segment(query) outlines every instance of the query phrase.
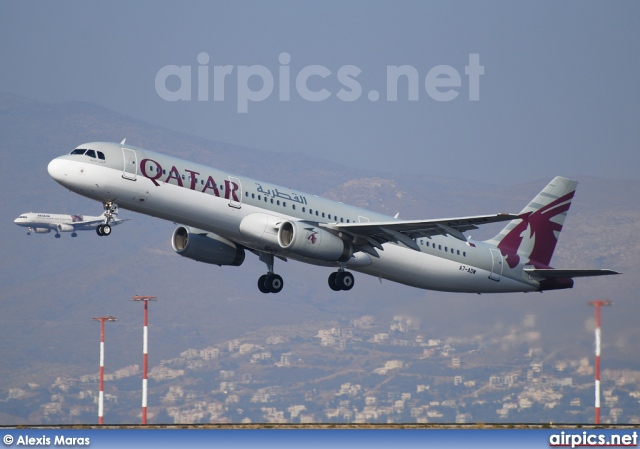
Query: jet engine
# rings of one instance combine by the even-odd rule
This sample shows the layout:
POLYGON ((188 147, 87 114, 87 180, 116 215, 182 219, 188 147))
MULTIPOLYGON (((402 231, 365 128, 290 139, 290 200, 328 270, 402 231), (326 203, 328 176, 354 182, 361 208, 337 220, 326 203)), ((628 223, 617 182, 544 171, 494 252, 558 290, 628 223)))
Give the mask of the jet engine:
POLYGON ((74 226, 67 224, 61 224, 57 225, 58 232, 73 232, 74 230, 74 226))
POLYGON ((243 262, 245 258, 245 250, 234 243, 216 234, 209 232, 183 226, 180 226, 174 230, 171 240, 173 249, 180 255, 198 261, 221 266, 223 265, 240 266, 243 262))
POLYGON ((51 231, 51 229, 49 228, 32 228, 34 233, 50 233, 51 231))
POLYGON ((296 254, 307 257, 323 260, 344 262, 350 259, 353 253, 351 246, 346 242, 337 236, 325 230, 303 222, 283 221, 278 229, 278 243, 284 249, 296 254))

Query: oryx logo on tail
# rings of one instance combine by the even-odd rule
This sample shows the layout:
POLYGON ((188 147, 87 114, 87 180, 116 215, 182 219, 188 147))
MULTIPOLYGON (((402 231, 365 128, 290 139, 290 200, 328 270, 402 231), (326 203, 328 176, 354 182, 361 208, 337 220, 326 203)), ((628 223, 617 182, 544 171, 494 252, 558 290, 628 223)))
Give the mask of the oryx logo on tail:
POLYGON ((575 193, 577 182, 565 178, 557 177, 519 214, 520 219, 510 222, 497 237, 491 240, 500 250, 510 268, 515 268, 521 261, 525 265, 532 265, 536 268, 548 268, 557 243, 560 232, 575 193))

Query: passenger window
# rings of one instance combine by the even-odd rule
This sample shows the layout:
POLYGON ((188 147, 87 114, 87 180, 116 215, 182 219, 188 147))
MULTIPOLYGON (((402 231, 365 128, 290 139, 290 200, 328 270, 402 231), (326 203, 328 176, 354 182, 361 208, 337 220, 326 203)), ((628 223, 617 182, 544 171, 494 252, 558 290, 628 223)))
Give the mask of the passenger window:
POLYGON ((311 209, 309 209, 310 214, 312 215, 313 214, 313 210, 311 209))
POLYGON ((292 204, 292 209, 295 210, 296 208, 295 203, 293 206, 292 204))
POLYGON ((286 207, 286 202, 283 202, 283 207, 286 207))
POLYGON ((105 160, 105 157, 103 153, 99 151, 97 151, 98 159, 103 160, 105 160))
POLYGON ((280 206, 280 202, 278 199, 276 202, 278 206, 280 206))
POLYGON ((91 158, 95 158, 96 156, 96 155, 94 150, 87 150, 85 154, 87 156, 91 158))
POLYGON ((322 216, 324 218, 325 218, 325 214, 323 211, 322 216))
POLYGON ((302 212, 306 212, 306 208, 304 207, 302 207, 302 212))
POLYGON ((438 249, 441 250, 442 250, 442 246, 440 245, 438 245, 438 249))
POLYGON ((466 252, 463 252, 463 257, 466 257, 466 252))

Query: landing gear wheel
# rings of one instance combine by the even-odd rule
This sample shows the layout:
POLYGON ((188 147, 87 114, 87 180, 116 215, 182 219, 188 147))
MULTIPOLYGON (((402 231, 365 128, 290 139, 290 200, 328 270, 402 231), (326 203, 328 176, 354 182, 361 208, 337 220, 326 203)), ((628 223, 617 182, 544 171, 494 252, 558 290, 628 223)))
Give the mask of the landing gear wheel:
POLYGON ((276 274, 270 274, 266 276, 265 282, 264 284, 266 289, 271 293, 278 293, 282 290, 283 286, 283 281, 282 277, 276 274))
POLYGON ((336 283, 340 286, 342 290, 347 291, 353 288, 354 283, 354 279, 353 275, 349 272, 338 272, 336 278, 336 283))
POLYGON ((340 291, 341 289, 336 282, 336 279, 338 272, 334 272, 332 273, 331 273, 328 279, 328 283, 330 287, 333 291, 340 291))
POLYGON ((269 293, 269 290, 267 289, 266 282, 267 275, 263 275, 259 277, 258 284, 259 291, 266 294, 267 293, 269 293))
POLYGON ((328 283, 331 289, 335 291, 339 291, 342 290, 347 291, 352 289, 354 284, 354 279, 353 275, 349 272, 345 271, 332 272, 328 279, 328 283))
POLYGON ((98 236, 103 236, 103 225, 98 225, 96 228, 96 232, 98 236))
POLYGON ((107 236, 111 234, 111 229, 110 225, 106 224, 104 225, 102 225, 102 235, 107 236))

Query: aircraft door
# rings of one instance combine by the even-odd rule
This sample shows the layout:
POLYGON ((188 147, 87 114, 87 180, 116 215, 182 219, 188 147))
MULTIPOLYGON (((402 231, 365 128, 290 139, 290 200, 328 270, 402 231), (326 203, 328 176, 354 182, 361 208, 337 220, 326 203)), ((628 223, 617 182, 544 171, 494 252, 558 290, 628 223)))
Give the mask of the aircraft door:
POLYGON ((236 208, 241 208, 242 198, 242 187, 241 183, 239 179, 235 177, 229 176, 229 179, 225 183, 225 197, 229 199, 229 206, 236 208))
POLYGON ((123 173, 122 177, 126 179, 132 180, 136 180, 137 166, 137 158, 136 154, 134 150, 122 147, 124 163, 123 173))
POLYGON ((491 272, 489 276, 489 279, 499 282, 503 271, 503 257, 499 249, 490 249, 492 260, 492 267, 491 272))

